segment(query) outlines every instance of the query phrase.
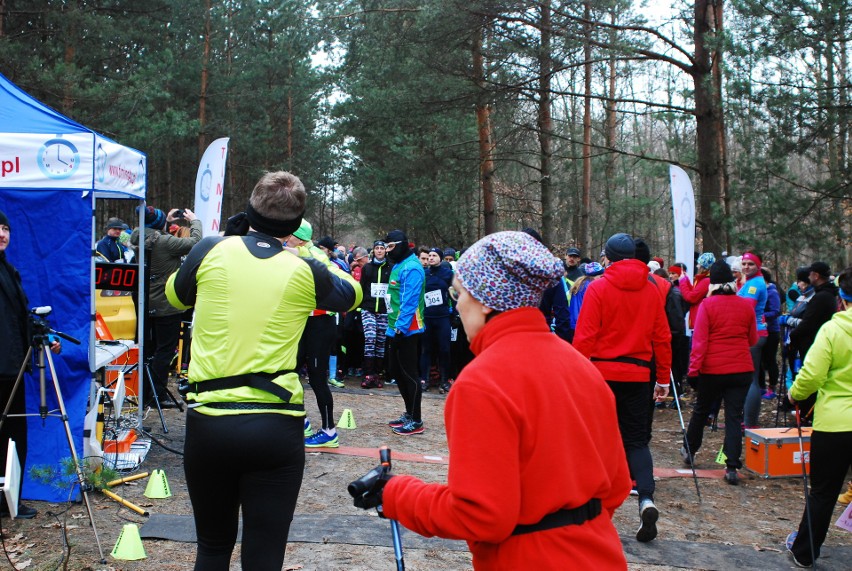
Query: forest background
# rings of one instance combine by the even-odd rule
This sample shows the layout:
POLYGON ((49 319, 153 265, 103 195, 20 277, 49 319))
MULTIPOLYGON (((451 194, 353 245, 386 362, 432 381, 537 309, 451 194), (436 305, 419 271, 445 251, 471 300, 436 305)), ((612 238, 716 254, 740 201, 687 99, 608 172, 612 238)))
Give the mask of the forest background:
MULTIPOLYGON (((309 192, 309 218, 317 236, 332 235, 342 243, 366 244, 399 226, 418 244, 460 248, 491 231, 535 227, 559 256, 572 244, 594 259, 608 235, 619 231, 644 236, 655 254, 671 260, 674 247, 668 165, 677 164, 689 172, 696 194, 697 250, 735 253, 754 248, 787 284, 795 267, 822 258, 838 269, 852 263, 852 191, 850 187, 850 0, 673 0, 671 5, 624 0, 79 0, 0 0, 0 71, 26 91, 70 117, 148 155, 148 202, 162 209, 192 207, 198 160, 209 142, 230 136, 223 218, 241 210, 262 171, 284 169, 298 174, 309 192)), ((115 215, 132 220, 132 207, 121 201, 100 201, 99 220, 115 215)))

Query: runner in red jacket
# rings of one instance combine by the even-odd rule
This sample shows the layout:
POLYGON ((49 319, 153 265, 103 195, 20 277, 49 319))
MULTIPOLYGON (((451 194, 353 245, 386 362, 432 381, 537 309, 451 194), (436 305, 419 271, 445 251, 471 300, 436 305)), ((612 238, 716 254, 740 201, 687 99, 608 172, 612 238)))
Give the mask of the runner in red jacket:
POLYGON ((649 422, 651 393, 650 376, 652 359, 656 366, 656 384, 652 392, 655 399, 668 395, 671 360, 670 331, 658 288, 649 278, 647 265, 635 259, 635 243, 628 234, 616 234, 607 241, 605 250, 607 259, 612 262, 602 278, 590 285, 586 293, 575 332, 574 347, 593 362, 606 380, 615 396, 620 431, 627 461, 638 492, 641 524, 636 536, 638 541, 648 542, 657 536, 656 523, 659 513, 653 501, 654 486, 653 465, 649 444, 651 435, 649 422))

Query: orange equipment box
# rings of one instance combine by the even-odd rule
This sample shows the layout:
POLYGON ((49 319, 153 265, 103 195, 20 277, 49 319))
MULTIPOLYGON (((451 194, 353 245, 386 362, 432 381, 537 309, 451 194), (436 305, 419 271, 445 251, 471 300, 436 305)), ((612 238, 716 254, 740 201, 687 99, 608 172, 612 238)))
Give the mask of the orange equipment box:
POLYGON ((106 454, 121 454, 129 452, 132 444, 136 441, 138 436, 135 430, 126 430, 118 434, 115 440, 105 440, 103 446, 103 452, 106 454))
POLYGON ((125 374, 125 394, 131 396, 138 396, 139 361, 138 352, 138 347, 134 347, 108 364, 105 368, 105 388, 113 388, 118 378, 119 371, 127 371, 133 366, 133 370, 125 374))
MULTIPOLYGON (((802 475, 802 460, 796 426, 786 428, 745 429, 745 467, 755 473, 764 478, 797 477, 802 475)), ((811 428, 802 428, 802 436, 805 466, 808 474, 810 470, 809 460, 811 428)))

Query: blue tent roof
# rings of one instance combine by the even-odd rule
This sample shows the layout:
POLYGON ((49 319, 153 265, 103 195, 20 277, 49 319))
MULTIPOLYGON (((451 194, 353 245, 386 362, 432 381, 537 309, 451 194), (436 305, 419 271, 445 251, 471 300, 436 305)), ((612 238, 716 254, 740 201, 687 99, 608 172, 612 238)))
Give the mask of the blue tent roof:
POLYGON ((50 134, 74 132, 85 132, 90 133, 94 131, 70 119, 32 97, 18 87, 7 78, 0 73, 0 130, 5 132, 50 134))

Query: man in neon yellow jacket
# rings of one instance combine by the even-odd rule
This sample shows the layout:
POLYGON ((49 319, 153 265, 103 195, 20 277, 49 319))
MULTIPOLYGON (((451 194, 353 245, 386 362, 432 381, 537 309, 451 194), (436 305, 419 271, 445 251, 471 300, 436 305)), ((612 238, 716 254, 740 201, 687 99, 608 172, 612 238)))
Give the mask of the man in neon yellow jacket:
POLYGON ((283 245, 300 226, 307 196, 299 178, 287 172, 266 173, 254 187, 246 212, 249 228, 247 236, 206 237, 192 249, 181 268, 167 280, 166 292, 170 303, 182 309, 195 305, 195 326, 191 353, 184 461, 187 485, 193 510, 198 540, 195 570, 228 570, 242 508, 242 569, 281 570, 291 521, 300 488, 304 466, 304 417, 303 390, 295 370, 298 344, 310 312, 316 308, 344 312, 361 302, 361 286, 350 277, 331 272, 321 260, 299 257, 297 250, 283 245))
POLYGON ((831 320, 821 327, 789 392, 791 402, 801 401, 817 391, 810 454, 810 474, 811 488, 808 498, 810 510, 810 527, 807 512, 803 515, 797 532, 789 533, 786 544, 797 566, 809 568, 818 557, 830 524, 836 499, 843 485, 845 476, 852 465, 852 266, 843 271, 838 278, 840 297, 845 310, 834 314, 831 320))

